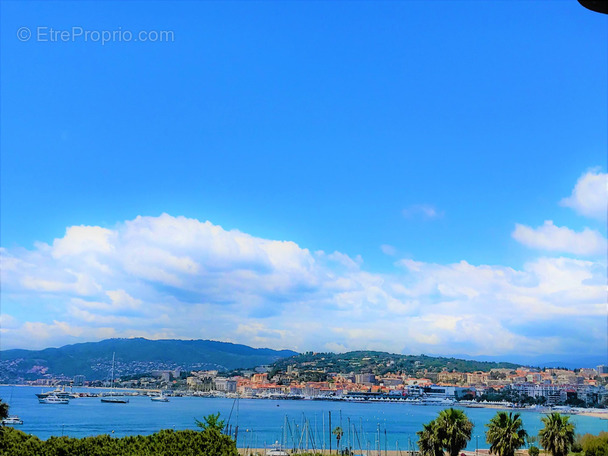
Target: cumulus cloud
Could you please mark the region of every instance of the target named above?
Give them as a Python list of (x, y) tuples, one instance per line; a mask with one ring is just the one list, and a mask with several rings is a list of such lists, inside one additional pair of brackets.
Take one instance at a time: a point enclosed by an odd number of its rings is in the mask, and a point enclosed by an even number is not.
[(553, 224), (553, 221), (547, 220), (542, 226), (535, 229), (525, 225), (517, 224), (512, 234), (513, 238), (524, 245), (531, 248), (549, 251), (568, 253), (579, 255), (602, 255), (606, 253), (607, 245), (606, 239), (597, 231), (586, 228), (582, 232), (577, 232), (566, 227), (559, 227)]
[(397, 251), (395, 247), (391, 245), (386, 244), (382, 244), (380, 247), (381, 251), (386, 255), (391, 256), (395, 256), (397, 253)]
[[(109, 337), (160, 337), (205, 338), (296, 350), (349, 350), (361, 348), (434, 354), (502, 354), (514, 352), (539, 353), (575, 353), (606, 345), (600, 316), (605, 314), (605, 263), (567, 258), (540, 258), (519, 269), (493, 265), (474, 265), (465, 261), (444, 265), (404, 259), (398, 261), (395, 272), (382, 274), (365, 271), (362, 259), (339, 253), (312, 252), (293, 242), (263, 239), (235, 230), (226, 230), (209, 222), (164, 214), (158, 217), (138, 217), (111, 227), (69, 227), (62, 238), (27, 249), (1, 249), (3, 310), (2, 329), (3, 348), (17, 347), (32, 348)], [(529, 329), (532, 323), (565, 323), (574, 316), (586, 336), (575, 341), (537, 333)]]
[(416, 204), (409, 206), (402, 211), (403, 216), (407, 218), (414, 218), (419, 217), (425, 219), (434, 219), (443, 217), (444, 213), (436, 208), (432, 205), (428, 204)]
[(608, 204), (608, 174), (600, 172), (596, 170), (592, 170), (582, 175), (578, 180), (570, 196), (561, 200), (559, 204), (573, 209), (578, 213), (585, 216), (603, 220), (607, 218)]

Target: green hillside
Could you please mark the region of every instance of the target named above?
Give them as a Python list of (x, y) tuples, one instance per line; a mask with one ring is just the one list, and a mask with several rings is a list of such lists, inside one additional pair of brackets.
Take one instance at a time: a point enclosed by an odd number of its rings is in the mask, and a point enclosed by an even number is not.
[(354, 351), (340, 354), (330, 353), (315, 353), (309, 352), (278, 360), (273, 365), (271, 375), (287, 371), (288, 366), (292, 366), (302, 373), (305, 377), (320, 378), (318, 374), (322, 372), (327, 373), (335, 372), (340, 373), (373, 373), (377, 375), (385, 375), (389, 373), (406, 373), (413, 376), (419, 373), (436, 373), (444, 370), (464, 372), (487, 371), (499, 368), (515, 369), (520, 365), (503, 362), (490, 362), (441, 357), (434, 357), (422, 355), (404, 355), (373, 351)]
[(180, 368), (184, 370), (206, 369), (229, 370), (239, 368), (247, 368), (272, 363), (281, 358), (292, 356), (297, 352), (286, 350), (279, 351), (264, 348), (258, 349), (243, 345), (206, 340), (150, 340), (142, 338), (110, 339), (98, 342), (82, 343), (41, 350), (29, 350), (15, 349), (0, 351), (0, 382), (16, 378), (32, 379), (39, 378), (44, 374), (72, 376), (82, 373), (89, 380), (108, 378), (111, 368), (112, 353), (116, 354), (116, 376), (148, 372), (152, 370)]

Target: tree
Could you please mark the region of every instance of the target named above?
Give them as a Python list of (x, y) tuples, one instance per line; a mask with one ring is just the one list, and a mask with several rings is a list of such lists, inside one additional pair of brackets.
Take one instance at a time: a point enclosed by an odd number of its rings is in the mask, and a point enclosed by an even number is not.
[(219, 420), (220, 414), (219, 412), (216, 414), (212, 414), (205, 416), (203, 422), (195, 419), (196, 425), (204, 431), (208, 429), (213, 429), (222, 432), (225, 424), (224, 420)]
[(2, 420), (8, 417), (9, 413), (9, 405), (1, 400), (0, 401), (0, 420)]
[(570, 448), (573, 445), (575, 436), (575, 427), (573, 423), (569, 422), (569, 417), (556, 413), (552, 413), (546, 417), (541, 418), (545, 426), (539, 433), (540, 443), (544, 449), (554, 456), (567, 456)]
[(434, 420), (429, 423), (423, 425), (423, 430), (417, 432), (418, 438), (419, 436), (418, 445), (419, 449), (423, 456), (443, 456), (442, 442), (439, 438), (437, 430), (437, 422)]
[(442, 442), (442, 446), (449, 456), (458, 456), (460, 451), (465, 448), (472, 435), (473, 424), (463, 411), (452, 408), (442, 410), (436, 420), (438, 436)]
[(458, 456), (459, 452), (465, 448), (472, 435), (473, 424), (468, 418), (465, 413), (460, 410), (451, 408), (442, 410), (436, 419), (423, 426), (423, 430), (416, 433), (419, 437), (418, 445), (421, 452), (426, 456), (442, 456), (444, 451), (450, 456)]
[(585, 434), (585, 435), (581, 437), (581, 447), (584, 452), (584, 456), (608, 456), (608, 432), (602, 431), (597, 436), (589, 434)]
[(341, 427), (339, 426), (337, 426), (337, 427), (333, 429), (332, 434), (334, 434), (336, 436), (337, 442), (337, 446), (338, 452), (340, 449), (340, 441), (343, 435), (343, 431)]
[(490, 449), (490, 453), (500, 456), (514, 456), (516, 450), (524, 445), (526, 441), (527, 433), (523, 428), (523, 424), (519, 413), (514, 414), (511, 412), (500, 411), (493, 417), (487, 425), (486, 438), (487, 442), (491, 444)]

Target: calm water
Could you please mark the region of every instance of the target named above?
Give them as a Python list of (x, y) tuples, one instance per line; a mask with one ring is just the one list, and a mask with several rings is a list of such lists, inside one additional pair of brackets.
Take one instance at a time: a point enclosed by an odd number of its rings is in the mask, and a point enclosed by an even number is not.
[[(67, 435), (77, 437), (110, 433), (116, 436), (153, 433), (161, 429), (195, 429), (195, 418), (202, 420), (205, 415), (220, 412), (223, 419), (227, 419), (232, 411), (230, 424), (239, 426), (238, 447), (262, 447), (281, 440), (286, 419), (289, 424), (286, 432), (291, 447), (292, 435), (298, 441), (303, 434), (308, 434), (309, 446), (321, 447), (323, 436), (328, 447), (328, 411), (332, 416), (332, 427), (340, 425), (344, 430), (343, 444), (348, 441), (349, 421), (354, 448), (376, 448), (379, 427), (382, 448), (407, 450), (417, 439), (416, 434), (426, 422), (434, 419), (442, 407), (392, 403), (355, 403), (318, 401), (258, 400), (240, 399), (237, 404), (233, 399), (187, 397), (170, 399), (168, 403), (153, 402), (147, 397), (132, 397), (129, 404), (104, 404), (97, 398), (82, 398), (71, 400), (69, 405), (51, 405), (39, 404), (35, 394), (42, 390), (38, 387), (16, 387), (0, 386), (0, 398), (10, 404), (10, 413), (21, 416), (24, 423), (19, 429), (45, 439), (51, 436)], [(488, 448), (484, 435), (485, 425), (497, 411), (490, 409), (463, 409), (476, 426), (468, 450), (475, 450), (476, 439), (480, 448)], [(576, 425), (577, 433), (597, 433), (608, 430), (608, 421), (592, 417), (572, 416), (572, 420)], [(528, 434), (537, 434), (542, 427), (541, 414), (533, 411), (520, 411)], [(301, 432), (306, 425), (308, 432)], [(73, 391), (95, 391), (85, 389)]]

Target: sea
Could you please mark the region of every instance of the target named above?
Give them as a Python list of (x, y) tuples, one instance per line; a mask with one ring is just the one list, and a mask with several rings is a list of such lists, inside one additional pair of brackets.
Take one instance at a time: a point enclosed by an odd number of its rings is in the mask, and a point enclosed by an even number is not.
[[(415, 450), (416, 434), (424, 424), (434, 419), (444, 406), (400, 403), (299, 400), (245, 399), (191, 397), (170, 397), (170, 402), (153, 402), (146, 396), (132, 396), (128, 404), (103, 404), (98, 397), (72, 399), (68, 405), (56, 405), (40, 404), (35, 394), (42, 391), (40, 387), (18, 386), (0, 386), (0, 398), (10, 404), (10, 415), (17, 415), (25, 422), (16, 428), (44, 439), (54, 436), (82, 437), (103, 434), (118, 436), (151, 434), (162, 429), (197, 429), (196, 420), (203, 420), (204, 416), (217, 413), (227, 422), (233, 436), (238, 425), (237, 444), (238, 448), (268, 448), (277, 442), (289, 448), (329, 449), (330, 429), (340, 426), (343, 430), (342, 446), (349, 445), (356, 450)], [(490, 448), (485, 439), (485, 426), (496, 413), (496, 408), (462, 408), (474, 425), (473, 436), (466, 450), (471, 451)], [(571, 418), (578, 434), (608, 432), (608, 420), (573, 414)], [(536, 435), (543, 426), (541, 419), (544, 414), (534, 410), (515, 410), (520, 413), (526, 430), (531, 435)], [(73, 392), (93, 393), (100, 390), (74, 388)], [(332, 444), (335, 449), (335, 436)]]

